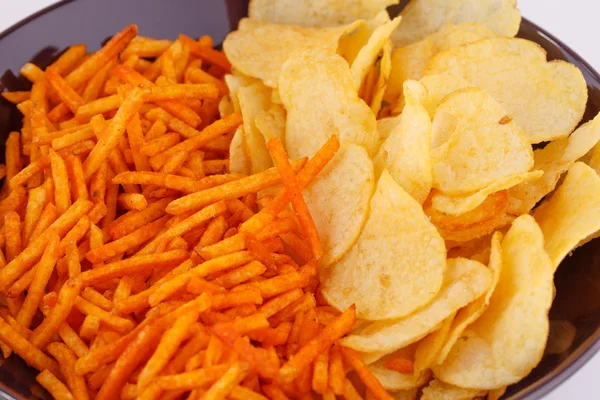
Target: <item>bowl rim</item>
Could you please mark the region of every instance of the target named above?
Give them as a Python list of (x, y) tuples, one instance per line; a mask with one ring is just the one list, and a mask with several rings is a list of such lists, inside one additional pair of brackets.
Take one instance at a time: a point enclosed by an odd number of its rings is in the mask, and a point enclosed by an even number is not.
[[(537, 400), (548, 394), (567, 381), (586, 365), (596, 354), (600, 354), (600, 327), (553, 370), (535, 383), (516, 394), (508, 398), (508, 400)], [(540, 35), (585, 69), (586, 76), (600, 86), (600, 73), (586, 60), (571, 48), (555, 36), (527, 18), (523, 17), (521, 23), (525, 22)], [(62, 0), (45, 7), (13, 24), (0, 32), (0, 41), (4, 39), (17, 30), (44, 15), (77, 0)], [(0, 397), (17, 400), (12, 394), (0, 389)], [(566, 365), (562, 370), (560, 365)], [(590, 82), (586, 79), (588, 86)]]

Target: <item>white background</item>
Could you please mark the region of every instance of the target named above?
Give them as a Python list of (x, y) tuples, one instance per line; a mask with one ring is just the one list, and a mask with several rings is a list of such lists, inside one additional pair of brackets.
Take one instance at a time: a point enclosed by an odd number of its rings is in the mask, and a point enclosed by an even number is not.
[[(519, 6), (524, 16), (547, 30), (572, 48), (591, 64), (596, 70), (600, 70), (600, 48), (598, 44), (600, 36), (600, 2), (592, 0), (519, 0)], [(600, 353), (574, 376), (544, 400), (552, 400), (600, 398), (599, 380), (600, 364)], [(0, 31), (4, 30), (21, 19), (55, 2), (51, 0), (0, 0)], [(10, 55), (0, 55), (6, 57)]]

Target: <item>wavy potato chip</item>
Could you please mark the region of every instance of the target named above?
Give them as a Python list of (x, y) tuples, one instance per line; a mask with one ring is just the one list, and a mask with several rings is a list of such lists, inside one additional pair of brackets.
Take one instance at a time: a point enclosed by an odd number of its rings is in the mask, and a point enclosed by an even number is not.
[(223, 48), (228, 58), (235, 69), (248, 76), (260, 79), (269, 87), (276, 88), (278, 84), (278, 78), (284, 61), (296, 50), (310, 48), (323, 48), (335, 52), (342, 37), (363, 25), (365, 21), (358, 21), (338, 27), (326, 28), (311, 28), (292, 25), (278, 25), (250, 19), (243, 19), (238, 30), (230, 33), (223, 43)]
[(536, 44), (523, 39), (505, 38), (492, 38), (450, 49), (433, 57), (425, 70), (426, 75), (447, 72), (460, 76), (476, 86), (485, 90), (506, 109), (508, 113), (526, 133), (531, 143), (538, 143), (568, 136), (579, 123), (584, 113), (587, 100), (587, 86), (582, 73), (573, 65), (563, 61), (545, 62), (545, 52)]
[(455, 344), (460, 338), (463, 332), (482, 315), (489, 305), (491, 297), (497, 287), (502, 269), (502, 249), (501, 245), (502, 235), (499, 231), (492, 236), (488, 267), (492, 273), (492, 283), (486, 292), (482, 297), (471, 303), (459, 311), (449, 327), (445, 342), (436, 355), (434, 364), (438, 365), (443, 363)]
[(421, 400), (472, 400), (486, 395), (488, 393), (483, 390), (462, 388), (445, 383), (437, 379), (433, 379), (422, 391), (422, 395)]
[(279, 24), (291, 24), (314, 27), (324, 27), (335, 26), (350, 23), (358, 19), (371, 19), (391, 5), (398, 4), (399, 0), (326, 0), (318, 2), (307, 0), (252, 0), (249, 5), (249, 17)]
[(553, 300), (554, 290), (553, 278), (554, 272), (550, 258), (544, 248), (544, 235), (532, 216), (524, 215), (515, 220), (502, 242), (502, 269), (498, 283), (485, 312), (467, 329), (456, 343), (442, 364), (433, 368), (435, 376), (445, 382), (456, 386), (487, 390), (494, 389), (515, 383), (529, 374), (542, 358), (549, 330), (548, 313)]
[(369, 365), (368, 368), (379, 381), (386, 390), (394, 391), (407, 390), (423, 387), (431, 377), (431, 371), (427, 370), (417, 374), (403, 374), (389, 369), (385, 367), (386, 362), (396, 358), (401, 358), (414, 361), (416, 346), (412, 345), (394, 352)]
[(579, 159), (595, 147), (600, 140), (600, 114), (591, 121), (581, 126), (567, 138), (557, 140), (548, 144), (542, 149), (535, 149), (534, 154), (534, 170), (539, 170), (544, 172), (543, 176), (536, 180), (525, 182), (509, 190), (509, 214), (518, 215), (530, 212), (541, 199), (554, 190), (561, 176)]
[(392, 116), (383, 118), (377, 121), (377, 129), (379, 134), (379, 138), (382, 143), (386, 140), (399, 124), (402, 118), (400, 114), (396, 116)]
[(229, 152), (230, 158), (230, 164), (229, 168), (231, 173), (238, 173), (247, 175), (251, 174), (251, 161), (246, 149), (245, 140), (245, 135), (243, 126), (239, 126), (234, 135), (230, 144)]
[(423, 39), (439, 30), (443, 25), (450, 24), (477, 23), (487, 27), (498, 36), (505, 37), (511, 37), (516, 35), (519, 29), (521, 21), (521, 15), (516, 6), (516, 0), (412, 0), (409, 4), (401, 13), (405, 21), (393, 37), (395, 46), (405, 46)]
[(387, 170), (397, 183), (401, 186), (418, 202), (422, 204), (428, 196), (432, 186), (432, 165), (430, 153), (431, 135), (431, 121), (429, 115), (423, 105), (423, 99), (427, 97), (427, 92), (424, 86), (415, 81), (407, 81), (404, 86), (406, 104), (396, 126), (381, 146), (377, 155), (374, 160), (376, 175), (377, 177), (383, 170)]
[(312, 183), (303, 192), (304, 198), (314, 220), (322, 242), (324, 253), (319, 262), (321, 266), (328, 266), (341, 258), (352, 246), (356, 241), (360, 234), (366, 221), (369, 207), (369, 202), (374, 191), (375, 181), (372, 162), (367, 153), (362, 147), (352, 144), (344, 144), (335, 156)]
[(447, 142), (432, 151), (434, 187), (449, 195), (459, 195), (478, 191), (507, 176), (528, 172), (533, 165), (533, 151), (526, 136), (514, 121), (505, 122), (506, 113), (502, 106), (482, 90), (473, 88), (459, 90), (446, 97), (438, 107), (438, 111), (453, 115), (458, 121), (456, 130)]
[[(416, 342), (437, 329), (439, 325), (451, 315), (483, 294), (490, 286), (492, 279), (492, 275), (485, 265), (475, 261), (460, 258), (448, 260), (442, 288), (431, 302), (419, 310), (404, 318), (373, 322), (365, 327), (340, 340), (343, 345), (364, 352), (380, 352), (393, 350), (404, 347)], [(419, 266), (416, 261), (413, 266)], [(373, 293), (371, 290), (363, 293)]]
[(285, 137), (286, 115), (285, 109), (281, 106), (277, 104), (272, 104), (270, 108), (257, 115), (254, 121), (256, 126), (267, 142), (272, 139), (278, 138), (283, 142)]
[[(396, 318), (407, 315), (431, 301), (442, 286), (446, 264), (445, 258), (446, 252), (442, 238), (423, 212), (420, 205), (396, 183), (387, 171), (383, 171), (377, 185), (375, 193), (370, 202), (370, 212), (362, 232), (352, 248), (338, 261), (322, 271), (321, 281), (323, 294), (329, 303), (339, 309), (345, 309), (352, 304), (356, 304), (357, 316), (362, 319), (377, 320)], [(378, 351), (385, 350), (376, 348), (370, 349), (356, 349), (362, 351)]]
[(337, 52), (351, 65), (362, 48), (366, 45), (376, 29), (381, 26), (391, 21), (390, 17), (387, 11), (383, 10), (372, 18), (366, 20), (365, 23), (358, 28), (341, 38)]
[(258, 173), (266, 170), (272, 167), (273, 163), (269, 152), (267, 148), (265, 138), (255, 124), (256, 117), (271, 107), (271, 90), (260, 82), (257, 82), (247, 86), (240, 87), (237, 95), (243, 119), (244, 132), (245, 138), (244, 142), (250, 161), (252, 173)]
[[(426, 107), (431, 117), (434, 118), (438, 106), (446, 96), (458, 90), (468, 88), (474, 87), (471, 83), (460, 77), (449, 73), (443, 73), (441, 74), (429, 75), (420, 79), (420, 83), (424, 85), (428, 92)], [(444, 140), (439, 139), (439, 143), (435, 143), (435, 148), (444, 143)]]
[(378, 136), (375, 117), (367, 104), (359, 98), (353, 86), (352, 74), (346, 61), (334, 52), (323, 49), (314, 48), (295, 52), (284, 63), (279, 80), (279, 90), (282, 101), (288, 113), (286, 126), (285, 143), (290, 157), (294, 159), (306, 156), (312, 156), (326, 141), (332, 135), (338, 135), (340, 141), (363, 145), (371, 157), (376, 150), (378, 143)]
[(556, 190), (550, 199), (543, 203), (534, 211), (533, 216), (539, 224), (545, 237), (546, 249), (551, 258), (553, 267), (557, 268), (562, 260), (577, 246), (579, 242), (594, 234), (600, 230), (600, 178), (594, 170), (583, 163), (577, 162), (569, 170), (562, 185)]
[(444, 320), (439, 329), (429, 334), (425, 338), (418, 342), (414, 357), (414, 375), (419, 376), (422, 372), (427, 370), (436, 363), (436, 358), (446, 342), (451, 327), (456, 314), (454, 313)]
[(379, 60), (375, 64), (374, 68), (378, 68), (378, 78), (373, 91), (370, 106), (374, 115), (378, 116), (382, 108), (384, 96), (387, 89), (392, 67), (391, 57), (392, 49), (392, 44), (389, 39), (384, 46)]
[(233, 108), (234, 112), (241, 112), (241, 109), (239, 103), (238, 95), (240, 88), (251, 85), (255, 83), (259, 82), (259, 80), (242, 75), (236, 74), (237, 75), (227, 74), (224, 78), (229, 90), (229, 95)]

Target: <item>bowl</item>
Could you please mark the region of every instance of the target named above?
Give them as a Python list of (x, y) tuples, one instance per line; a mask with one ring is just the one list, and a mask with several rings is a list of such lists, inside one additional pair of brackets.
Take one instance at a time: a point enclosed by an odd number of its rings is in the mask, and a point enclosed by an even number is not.
[[(19, 68), (28, 60), (42, 67), (49, 65), (67, 46), (78, 43), (85, 43), (91, 51), (98, 49), (109, 36), (131, 23), (138, 24), (141, 34), (149, 37), (174, 39), (181, 32), (190, 36), (211, 35), (218, 44), (246, 13), (248, 0), (127, 0), (66, 0), (51, 6), (27, 18), (0, 34), (0, 91), (28, 90), (31, 86), (26, 79), (18, 75)], [(600, 348), (600, 240), (594, 240), (576, 251), (562, 263), (555, 276), (556, 298), (550, 313), (551, 320), (567, 320), (577, 328), (575, 340), (565, 353), (547, 356), (529, 376), (519, 383), (509, 387), (503, 399), (539, 399), (561, 384), (585, 364)], [(583, 73), (588, 84), (589, 98), (583, 122), (588, 121), (600, 111), (600, 75), (572, 50), (544, 30), (524, 18), (518, 36), (539, 43), (548, 53), (548, 58), (568, 61), (576, 65)], [(50, 398), (35, 381), (36, 372), (14, 355), (7, 360), (0, 360), (0, 399), (16, 400)], [(4, 162), (4, 142), (10, 132), (21, 127), (21, 115), (15, 106), (0, 99), (0, 162)], [(394, 14), (400, 11), (402, 5), (389, 9)]]

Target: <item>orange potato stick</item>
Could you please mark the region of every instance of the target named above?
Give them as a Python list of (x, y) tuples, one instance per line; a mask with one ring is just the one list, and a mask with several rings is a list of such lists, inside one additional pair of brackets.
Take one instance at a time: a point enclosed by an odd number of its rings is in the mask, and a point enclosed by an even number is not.
[(44, 79), (44, 74), (43, 70), (39, 68), (39, 67), (32, 63), (28, 62), (21, 67), (20, 73), (27, 78), (30, 82), (34, 83), (40, 81)]
[(195, 370), (204, 365), (205, 355), (206, 357), (206, 350), (205, 352), (204, 350), (197, 353), (188, 359), (188, 360), (185, 364), (184, 368), (185, 372), (187, 372)]
[(161, 331), (157, 326), (147, 325), (140, 332), (134, 340), (130, 343), (119, 357), (108, 375), (97, 396), (96, 399), (105, 399), (110, 400), (118, 397), (130, 376), (136, 368), (140, 365), (159, 339)]
[(242, 381), (249, 371), (249, 367), (247, 363), (243, 362), (234, 362), (228, 369), (203, 395), (200, 399), (207, 400), (224, 400), (234, 388), (236, 386)]
[(231, 137), (230, 135), (224, 135), (226, 136), (221, 136), (211, 141), (203, 146), (201, 147), (205, 150), (215, 153), (219, 153), (224, 154), (228, 152), (230, 147)]
[(108, 327), (118, 332), (126, 333), (132, 330), (134, 326), (133, 321), (113, 315), (103, 310), (97, 306), (78, 296), (75, 301), (74, 305), (80, 312), (86, 315), (93, 315), (99, 318), (102, 323)]
[[(223, 235), (228, 228), (227, 220), (221, 215), (212, 220), (208, 225), (200, 240), (198, 245), (200, 248), (214, 244), (220, 241)], [(217, 204), (223, 204), (224, 208), (227, 206), (223, 203), (214, 203)]]
[(167, 123), (173, 118), (174, 118), (171, 114), (162, 108), (157, 106), (157, 107), (151, 109), (143, 113), (140, 111), (141, 114), (144, 114), (145, 118), (153, 122), (161, 120), (163, 123)]
[(0, 318), (0, 340), (19, 356), (28, 364), (39, 370), (47, 369), (58, 374), (59, 372), (58, 364), (40, 350), (34, 346), (24, 337), (17, 331), (10, 326), (4, 319)]
[(414, 370), (414, 365), (411, 360), (404, 358), (400, 357), (398, 358), (394, 358), (386, 362), (384, 365), (385, 368), (403, 374), (413, 374)]
[(224, 239), (216, 244), (199, 249), (195, 249), (200, 256), (206, 260), (209, 260), (221, 256), (246, 249), (246, 239), (245, 235), (241, 234), (235, 234), (235, 235)]
[(343, 391), (342, 395), (345, 400), (363, 400), (363, 398), (356, 389), (352, 383), (349, 379), (345, 379), (344, 382)]
[(121, 173), (111, 180), (113, 184), (129, 184), (154, 185), (176, 190), (185, 193), (192, 193), (202, 189), (201, 181), (197, 181), (193, 179), (183, 177), (176, 175), (170, 175), (157, 172), (144, 171), (140, 172), (125, 172)]
[(270, 400), (289, 400), (289, 398), (277, 385), (273, 384), (266, 384), (268, 385), (263, 385), (262, 388), (263, 392), (267, 395)]
[(53, 334), (59, 331), (60, 327), (67, 318), (73, 308), (75, 299), (78, 295), (81, 289), (81, 281), (76, 279), (74, 280), (67, 280), (59, 292), (56, 306), (49, 311), (42, 323), (34, 330), (30, 338), (32, 345), (38, 348), (42, 348), (50, 341)]
[(92, 177), (89, 184), (90, 189), (91, 199), (96, 203), (101, 203), (105, 202), (106, 188), (107, 188), (108, 166), (107, 162), (104, 162)]
[(84, 104), (83, 100), (75, 90), (68, 84), (66, 80), (61, 77), (51, 66), (45, 70), (45, 78), (48, 83), (55, 91), (62, 102), (74, 113), (76, 112), (78, 108)]
[(199, 310), (193, 310), (185, 314), (175, 321), (174, 325), (165, 332), (161, 338), (158, 346), (142, 370), (138, 379), (138, 390), (144, 390), (167, 364), (174, 355), (181, 344), (189, 335), (189, 327), (198, 320)]
[[(177, 79), (176, 75), (175, 66), (175, 62), (173, 54), (171, 51), (166, 51), (161, 58), (162, 59), (161, 64), (161, 72), (162, 74), (160, 78), (164, 78), (166, 84), (171, 83), (175, 83)], [(158, 85), (158, 78), (157, 83)], [(180, 43), (175, 43), (178, 44)]]
[(96, 391), (101, 388), (104, 382), (107, 378), (111, 371), (114, 366), (114, 362), (113, 364), (105, 365), (89, 375), (87, 378), (88, 383), (88, 387), (92, 390)]
[(187, 287), (188, 292), (196, 294), (200, 294), (205, 292), (210, 294), (219, 293), (225, 292), (225, 289), (216, 282), (216, 283), (211, 282), (207, 282), (205, 279), (196, 277), (196, 278), (191, 279)]
[(117, 197), (118, 204), (121, 209), (130, 210), (132, 209), (137, 210), (142, 210), (147, 207), (148, 203), (146, 199), (142, 194), (134, 193), (122, 193)]
[[(183, 152), (178, 152), (166, 163), (165, 163), (161, 169), (161, 172), (168, 174), (175, 174), (179, 173), (181, 168), (185, 162), (187, 158), (187, 153)], [(191, 176), (193, 179), (197, 179), (195, 175)]]
[(109, 233), (114, 240), (129, 234), (165, 215), (165, 209), (169, 202), (172, 201), (172, 198), (164, 198), (148, 204), (148, 207), (141, 211), (130, 211), (124, 214), (112, 223), (108, 229)]
[(281, 234), (293, 231), (297, 228), (297, 222), (295, 218), (290, 216), (290, 217), (281, 218), (274, 221), (255, 235), (256, 239), (261, 242), (281, 235)]
[(95, 135), (91, 127), (86, 127), (71, 133), (68, 133), (62, 136), (52, 139), (51, 144), (53, 149), (58, 151), (59, 150), (73, 146), (79, 144), (88, 140), (95, 139)]
[(296, 288), (301, 288), (307, 284), (307, 280), (300, 274), (296, 272), (292, 272), (287, 274), (281, 275), (256, 283), (257, 286), (263, 298), (269, 298)]
[(84, 173), (87, 180), (93, 174), (108, 157), (109, 153), (113, 151), (117, 146), (120, 136), (122, 136), (131, 118), (136, 114), (143, 103), (144, 99), (146, 93), (144, 89), (136, 87), (129, 92), (117, 112), (111, 123), (107, 129), (103, 134), (92, 151), (88, 156), (83, 165)]
[(208, 175), (226, 173), (229, 169), (229, 160), (209, 160), (203, 162), (203, 168), (204, 172)]
[(50, 393), (53, 399), (58, 400), (72, 400), (74, 399), (73, 395), (67, 387), (57, 378), (55, 374), (46, 369), (39, 373), (36, 377), (36, 381)]
[(159, 318), (156, 322), (156, 324), (166, 328), (171, 326), (180, 318), (191, 311), (197, 311), (201, 313), (207, 312), (210, 307), (210, 298), (207, 294), (203, 294), (188, 302), (176, 307), (175, 309), (168, 312)]
[(76, 65), (82, 61), (86, 54), (86, 44), (78, 44), (71, 46), (59, 56), (59, 58), (50, 66), (57, 74), (64, 75), (71, 71)]
[(77, 360), (76, 356), (69, 347), (62, 343), (55, 342), (48, 345), (47, 348), (48, 353), (54, 357), (58, 362), (62, 373), (72, 393), (75, 400), (87, 400), (89, 397), (85, 380), (83, 376), (79, 375), (75, 372), (75, 364)]
[(222, 342), (215, 335), (211, 335), (206, 349), (204, 358), (204, 362), (203, 366), (204, 368), (213, 366), (218, 364), (224, 350), (224, 346)]
[(262, 275), (266, 271), (266, 267), (258, 261), (253, 261), (243, 266), (226, 273), (215, 279), (216, 284), (217, 283), (226, 289), (229, 289), (247, 281), (255, 277)]
[[(301, 191), (312, 181), (334, 156), (339, 148), (339, 142), (336, 136), (332, 136), (317, 152), (306, 164), (297, 175), (298, 189)], [(240, 230), (244, 232), (257, 233), (266, 226), (283, 211), (291, 199), (291, 195), (287, 190), (283, 190), (274, 198), (268, 206), (264, 208), (257, 214), (244, 223), (242, 225)]]
[(287, 191), (291, 193), (291, 203), (298, 219), (302, 230), (309, 243), (314, 258), (318, 260), (323, 255), (323, 251), (320, 238), (315, 224), (303, 198), (298, 180), (293, 170), (281, 140), (276, 138), (269, 141), (267, 145), (276, 166), (281, 176)]
[(85, 318), (80, 328), (79, 335), (82, 339), (92, 342), (92, 349), (95, 343), (95, 339), (99, 332), (100, 326), (101, 321), (99, 317), (95, 315), (89, 315), (85, 317)]
[(106, 311), (111, 311), (113, 308), (113, 302), (100, 293), (90, 287), (85, 287), (81, 294), (84, 299), (105, 310)]
[(172, 84), (165, 86), (156, 86), (152, 88), (148, 96), (148, 101), (184, 99), (217, 99), (219, 96), (219, 90), (217, 86), (213, 84)]
[(90, 245), (90, 249), (94, 249), (99, 247), (103, 245), (104, 243), (104, 239), (102, 230), (96, 225), (94, 224), (90, 224), (88, 238)]
[(310, 365), (319, 354), (327, 349), (337, 340), (349, 332), (352, 328), (356, 320), (356, 314), (355, 307), (352, 306), (342, 314), (333, 322), (322, 330), (317, 336), (311, 340), (304, 346), (287, 362), (280, 368), (278, 376), (284, 382), (291, 382), (300, 375), (302, 371)]
[(157, 380), (158, 385), (165, 390), (174, 390), (176, 389), (189, 390), (206, 387), (220, 378), (228, 369), (228, 365), (221, 364), (205, 368), (179, 374), (161, 376)]
[(316, 309), (317, 317), (322, 324), (326, 325), (332, 322), (339, 314), (336, 309), (335, 313), (328, 310), (323, 307), (317, 307)]
[[(144, 137), (146, 141), (152, 140), (166, 133), (167, 128), (165, 124), (162, 120), (158, 119), (159, 120), (154, 121), (151, 126), (149, 130), (146, 132)], [(148, 121), (149, 123), (148, 119), (143, 121)]]
[(85, 103), (87, 103), (96, 99), (99, 97), (109, 75), (109, 73), (116, 64), (118, 59), (115, 57), (107, 62), (102, 68), (98, 70), (88, 82), (84, 89), (82, 97)]
[(250, 289), (251, 290), (235, 291), (223, 294), (216, 294), (212, 296), (211, 303), (211, 309), (215, 311), (248, 304), (262, 304), (262, 298), (259, 291)]
[(53, 203), (48, 203), (44, 208), (32, 232), (30, 239), (30, 243), (35, 240), (53, 223), (58, 219), (59, 215), (58, 211)]
[[(168, 127), (172, 130), (178, 133), (185, 138), (190, 138), (199, 135), (200, 131), (188, 125), (184, 122), (176, 118), (172, 118), (168, 123)], [(159, 152), (152, 154), (153, 155), (160, 153)]]
[(80, 278), (83, 282), (84, 286), (93, 285), (115, 278), (138, 273), (146, 271), (153, 268), (163, 268), (179, 264), (189, 257), (188, 252), (184, 250), (173, 250), (166, 252), (157, 254), (136, 256), (125, 259), (86, 271), (81, 274)]
[(303, 294), (301, 289), (294, 289), (290, 291), (279, 295), (275, 297), (263, 304), (259, 310), (262, 313), (268, 318), (271, 317), (291, 304), (302, 297)]
[[(162, 372), (163, 375), (171, 375), (179, 373), (185, 370), (187, 363), (198, 354), (203, 353), (202, 350), (206, 349), (209, 341), (209, 335), (201, 329), (183, 346), (181, 348), (173, 358), (167, 367)], [(202, 365), (201, 362), (198, 366)]]
[(48, 119), (53, 123), (60, 123), (64, 122), (69, 118), (70, 114), (70, 109), (65, 102), (59, 104), (51, 110), (49, 112), (47, 115)]
[(65, 236), (61, 241), (60, 245), (61, 253), (66, 253), (68, 244), (72, 243), (76, 244), (84, 237), (90, 228), (90, 220), (88, 216), (83, 216), (77, 223)]
[(219, 137), (235, 130), (242, 122), (242, 118), (240, 113), (234, 113), (216, 121), (202, 130), (199, 134), (183, 141), (170, 149), (151, 158), (150, 163), (152, 167), (156, 170), (166, 163), (173, 154), (179, 151), (184, 151), (190, 153), (200, 149), (202, 146)]
[(11, 132), (6, 140), (5, 145), (6, 174), (5, 182), (11, 182), (15, 175), (17, 175), (21, 169), (22, 162), (21, 158), (20, 141), (20, 134), (17, 132)]
[[(171, 214), (181, 214), (221, 200), (241, 197), (250, 193), (254, 193), (266, 188), (279, 184), (281, 179), (276, 168), (271, 168), (263, 172), (256, 174), (231, 182), (184, 196), (170, 203), (166, 210)], [(306, 162), (306, 159), (300, 159), (293, 162), (294, 170), (302, 168)]]
[[(109, 181), (107, 184), (106, 196), (104, 202), (106, 206), (107, 211), (105, 216), (101, 222), (101, 228), (103, 229), (110, 225), (115, 219), (117, 214), (117, 201), (119, 190), (119, 185), (113, 184)], [(109, 172), (109, 176), (113, 176), (112, 172)]]
[(57, 234), (52, 234), (49, 239), (46, 246), (40, 261), (35, 268), (35, 272), (30, 287), (29, 285), (28, 293), (16, 319), (20, 323), (25, 326), (29, 327), (38, 308), (45, 291), (46, 286), (48, 282), (60, 255), (59, 244), (60, 239)]
[(334, 394), (342, 396), (344, 392), (345, 371), (343, 361), (342, 354), (338, 345), (334, 345), (330, 351), (329, 362), (328, 379), (328, 384)]
[(14, 283), (6, 290), (6, 294), (7, 298), (16, 298), (24, 293), (23, 292), (29, 288), (33, 279), (35, 275), (36, 268), (35, 266), (24, 274)]
[(154, 58), (158, 57), (171, 46), (172, 42), (168, 40), (158, 40), (150, 38), (138, 36), (133, 39), (121, 54), (122, 59), (126, 59), (133, 54), (144, 58)]
[(91, 124), (78, 124), (77, 126), (65, 128), (66, 129), (56, 130), (51, 132), (49, 131), (39, 135), (33, 139), (33, 143), (40, 145), (44, 145), (51, 144), (52, 140), (53, 140), (78, 131), (91, 128)]
[(268, 400), (268, 398), (256, 392), (242, 386), (238, 385), (234, 386), (229, 394), (228, 398), (234, 400)]
[(4, 215), (4, 228), (6, 239), (5, 247), (6, 257), (6, 261), (10, 262), (13, 259), (22, 251), (21, 220), (18, 213), (14, 211), (10, 211)]
[(383, 400), (391, 400), (394, 398), (388, 394), (379, 381), (371, 372), (358, 352), (352, 349), (341, 346), (340, 349), (347, 364), (354, 369), (368, 390), (374, 395), (376, 399)]
[(112, 59), (116, 57), (131, 41), (137, 34), (138, 30), (136, 25), (129, 25), (120, 32), (115, 35), (98, 51), (89, 57), (74, 70), (68, 74), (65, 79), (70, 86), (76, 90), (80, 88), (102, 68), (106, 64)]
[(144, 143), (144, 136), (139, 116), (139, 113), (136, 113), (129, 123), (127, 127), (127, 135), (132, 153), (133, 158), (135, 165), (135, 169), (138, 171), (150, 171), (150, 167), (148, 158), (142, 154), (141, 154), (140, 150)]
[(171, 148), (180, 142), (180, 134), (175, 132), (171, 132), (160, 136), (153, 140), (146, 142), (140, 149), (140, 153), (148, 157), (151, 157)]
[(89, 194), (83, 171), (82, 165), (81, 158), (73, 154), (67, 154), (65, 160), (69, 177), (71, 184), (71, 194), (73, 199), (76, 200), (81, 198), (87, 200), (89, 199)]
[(28, 166), (21, 170), (15, 175), (12, 178), (9, 182), (9, 187), (13, 190), (29, 181), (35, 175), (50, 165), (50, 158), (46, 156), (43, 156), (32, 162)]
[(30, 99), (30, 96), (31, 92), (29, 91), (15, 91), (11, 92), (3, 92), (1, 96), (11, 103), (16, 104), (21, 103)]
[(219, 93), (221, 96), (226, 95), (229, 91), (227, 85), (207, 72), (199, 68), (188, 68), (185, 72), (185, 81), (194, 84), (210, 84), (214, 85), (219, 88)]
[(294, 253), (305, 261), (309, 261), (313, 258), (312, 251), (310, 247), (303, 238), (300, 237), (297, 233), (293, 232), (289, 232), (281, 235), (281, 239)]
[(276, 327), (275, 329), (266, 327), (248, 332), (248, 335), (251, 340), (261, 342), (265, 346), (277, 346), (286, 344), (290, 335), (292, 327), (292, 323), (285, 322)]
[(0, 202), (0, 218), (3, 218), (6, 213), (13, 211), (15, 211), (25, 204), (27, 200), (27, 194), (25, 189), (21, 187), (12, 190), (9, 195)]
[(121, 95), (115, 94), (110, 96), (99, 98), (91, 101), (85, 104), (80, 105), (74, 112), (75, 114), (75, 118), (80, 121), (84, 121), (88, 120), (92, 117), (97, 114), (102, 114), (112, 110), (116, 110), (121, 106), (122, 100)]
[(50, 149), (50, 157), (52, 172), (52, 176), (54, 183), (55, 203), (60, 214), (64, 213), (71, 205), (71, 197), (69, 185), (69, 178), (65, 162), (54, 150)]
[(150, 304), (153, 306), (168, 298), (186, 286), (193, 277), (205, 277), (213, 273), (238, 267), (251, 261), (253, 261), (250, 253), (242, 251), (219, 257), (205, 262), (189, 270), (166, 281), (155, 290), (150, 297)]
[(126, 252), (141, 245), (157, 235), (164, 226), (167, 221), (168, 217), (163, 217), (146, 225), (133, 232), (118, 239), (108, 243), (87, 253), (86, 258), (93, 263), (100, 263), (118, 255)]
[(316, 302), (314, 296), (310, 293), (304, 293), (301, 297), (281, 310), (270, 319), (270, 322), (275, 326), (283, 322), (288, 320), (292, 320), (295, 314), (300, 311), (307, 312), (312, 309), (316, 306)]
[(218, 66), (226, 72), (231, 72), (231, 65), (227, 59), (224, 53), (217, 50), (212, 49), (212, 46), (203, 45), (195, 41), (184, 34), (180, 34), (179, 39), (182, 43), (189, 47), (191, 54), (196, 56), (207, 62)]
[(320, 394), (325, 395), (328, 391), (328, 376), (329, 356), (330, 352), (326, 352), (319, 354), (317, 358), (314, 363), (313, 369), (313, 373), (312, 386), (314, 391)]
[(267, 267), (267, 271), (275, 271), (276, 267), (275, 263), (269, 252), (263, 244), (259, 241), (252, 235), (246, 234), (246, 248), (260, 261)]

